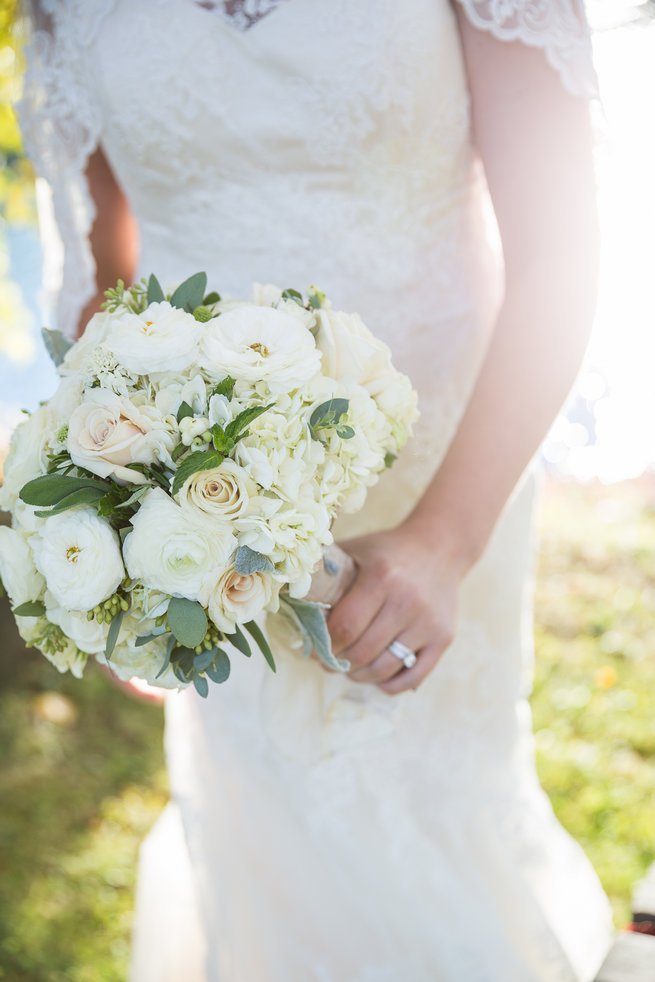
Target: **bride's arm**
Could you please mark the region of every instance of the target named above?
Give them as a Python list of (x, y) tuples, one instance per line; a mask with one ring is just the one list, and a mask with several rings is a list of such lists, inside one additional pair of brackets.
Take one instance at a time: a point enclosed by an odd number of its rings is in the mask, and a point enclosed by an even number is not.
[[(353, 679), (378, 682), (388, 693), (416, 687), (436, 663), (453, 637), (459, 582), (482, 553), (506, 500), (548, 429), (569, 390), (581, 362), (593, 316), (597, 266), (597, 228), (589, 114), (586, 102), (567, 93), (542, 53), (519, 42), (502, 43), (458, 17), (471, 95), (474, 138), (485, 170), (501, 236), (505, 267), (504, 299), (477, 383), (450, 449), (432, 483), (408, 519), (397, 529), (352, 540), (345, 546), (361, 567), (356, 583), (329, 615), (329, 626), (335, 652), (351, 659)], [(397, 637), (420, 655), (415, 666), (406, 670), (385, 649)]]
[(78, 337), (92, 315), (98, 311), (104, 299), (104, 291), (121, 279), (127, 284), (132, 284), (136, 269), (138, 245), (136, 224), (123, 191), (118, 184), (102, 151), (99, 147), (89, 158), (86, 173), (89, 190), (96, 209), (96, 216), (90, 235), (90, 243), (96, 266), (96, 283), (97, 291), (82, 311), (77, 329)]

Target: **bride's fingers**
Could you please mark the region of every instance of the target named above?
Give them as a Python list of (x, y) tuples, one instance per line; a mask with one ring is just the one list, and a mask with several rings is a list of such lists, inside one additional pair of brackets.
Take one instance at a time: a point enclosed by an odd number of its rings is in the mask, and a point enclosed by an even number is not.
[(391, 678), (378, 684), (379, 688), (391, 695), (397, 694), (418, 687), (437, 664), (445, 649), (442, 645), (432, 644), (423, 648), (417, 652), (417, 660), (414, 666), (410, 668), (403, 668)]
[(370, 624), (375, 621), (386, 600), (386, 592), (378, 577), (370, 570), (360, 568), (353, 584), (350, 588), (332, 609), (327, 618), (327, 625), (331, 639), (333, 653), (338, 656), (347, 649), (352, 648), (364, 633)]
[(380, 615), (378, 620), (383, 622), (381, 630), (376, 633), (377, 621), (363, 637), (357, 646), (368, 652), (374, 652), (373, 657), (369, 654), (364, 661), (359, 662), (351, 658), (351, 650), (346, 651), (343, 656), (350, 660), (352, 667), (348, 674), (353, 681), (376, 683), (389, 679), (404, 667), (403, 661), (389, 649), (395, 640), (413, 652), (417, 651), (428, 643), (429, 637), (426, 631), (426, 626), (419, 619), (408, 617), (401, 619), (397, 617)]

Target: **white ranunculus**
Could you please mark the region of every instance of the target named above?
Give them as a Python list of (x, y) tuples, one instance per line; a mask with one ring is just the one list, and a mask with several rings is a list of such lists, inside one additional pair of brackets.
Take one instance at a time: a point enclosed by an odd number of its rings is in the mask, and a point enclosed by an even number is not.
[(66, 636), (72, 640), (78, 649), (88, 654), (97, 654), (105, 651), (109, 625), (104, 622), (99, 623), (95, 619), (88, 621), (86, 613), (68, 610), (60, 606), (51, 606), (46, 603), (46, 613), (49, 621), (60, 626)]
[(236, 624), (244, 624), (255, 618), (264, 610), (276, 610), (279, 604), (279, 593), (281, 586), (270, 574), (260, 573), (245, 575), (238, 574), (234, 568), (226, 569), (212, 586), (203, 600), (208, 607), (209, 616), (219, 630), (232, 634)]
[(71, 415), (67, 439), (67, 449), (74, 463), (102, 477), (112, 476), (118, 483), (144, 483), (146, 479), (137, 471), (127, 468), (126, 464), (135, 463), (150, 464), (160, 456), (169, 455), (174, 446), (174, 438), (157, 409), (150, 405), (137, 406), (131, 400), (104, 389), (96, 388), (87, 392), (82, 403)]
[(336, 379), (349, 378), (358, 384), (367, 388), (381, 376), (386, 377), (393, 371), (390, 351), (386, 344), (376, 338), (365, 325), (358, 314), (349, 314), (337, 311), (320, 309), (317, 313), (319, 328), (316, 344), (323, 356), (322, 369), (324, 374)]
[(25, 602), (39, 600), (45, 585), (44, 578), (36, 568), (33, 556), (28, 542), (20, 532), (5, 526), (0, 526), (0, 578), (13, 606), (19, 606)]
[(87, 361), (96, 348), (103, 342), (115, 316), (107, 311), (101, 311), (92, 316), (86, 326), (82, 335), (67, 352), (63, 362), (59, 369), (59, 373), (63, 376), (74, 374), (84, 369)]
[(183, 509), (187, 509), (194, 514), (194, 520), (201, 521), (204, 515), (228, 522), (243, 515), (247, 509), (250, 498), (257, 490), (256, 484), (236, 462), (226, 458), (218, 467), (197, 472), (187, 479), (179, 493), (179, 499)]
[(227, 373), (235, 378), (247, 381), (264, 380), (272, 392), (286, 391), (299, 387), (320, 370), (320, 357), (311, 334), (298, 318), (286, 312), (253, 304), (245, 304), (223, 314), (204, 325), (205, 331), (201, 343), (202, 352), (210, 370), (221, 375)]
[(37, 567), (45, 577), (48, 588), (60, 606), (73, 611), (88, 611), (112, 595), (125, 575), (118, 536), (107, 522), (98, 516), (92, 507), (81, 507), (45, 519), (40, 535), (31, 540)]
[(126, 311), (114, 314), (105, 341), (106, 345), (129, 371), (144, 375), (159, 372), (178, 372), (186, 369), (198, 359), (198, 340), (204, 327), (192, 315), (181, 309), (174, 307), (167, 301), (150, 304), (143, 313), (137, 314)]
[(215, 521), (210, 523), (204, 518), (197, 521), (187, 509), (183, 509), (161, 489), (156, 488), (146, 493), (135, 516), (131, 520), (134, 529), (127, 537), (124, 544), (125, 561), (130, 577), (140, 580), (148, 586), (172, 595), (197, 600), (206, 579), (216, 578), (227, 566), (229, 558), (236, 546), (236, 540), (230, 524)]

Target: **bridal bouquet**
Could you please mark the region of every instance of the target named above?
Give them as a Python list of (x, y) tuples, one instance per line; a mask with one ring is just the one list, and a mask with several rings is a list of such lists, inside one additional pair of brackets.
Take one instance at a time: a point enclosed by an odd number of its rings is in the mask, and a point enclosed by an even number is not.
[(206, 291), (206, 274), (196, 274), (166, 295), (154, 275), (127, 290), (120, 281), (74, 345), (55, 332), (45, 332), (62, 381), (56, 393), (16, 429), (6, 463), (0, 505), (12, 513), (12, 528), (0, 527), (0, 575), (23, 639), (40, 650), (59, 670), (81, 675), (89, 654), (110, 665), (120, 678), (138, 677), (163, 688), (192, 685), (206, 697), (209, 681), (223, 682), (230, 673), (229, 645), (249, 657), (253, 641), (274, 670), (274, 657), (256, 618), (283, 605), (305, 639), (305, 651), (314, 651), (334, 670), (349, 667), (332, 655), (321, 605), (304, 600), (331, 536), (330, 525), (338, 512), (359, 510), (367, 491), (404, 445), (416, 415), (416, 396), (408, 379), (393, 368), (387, 346), (375, 339), (357, 315), (334, 311), (322, 292), (311, 287), (306, 298), (296, 291), (257, 286), (251, 301), (227, 300)]

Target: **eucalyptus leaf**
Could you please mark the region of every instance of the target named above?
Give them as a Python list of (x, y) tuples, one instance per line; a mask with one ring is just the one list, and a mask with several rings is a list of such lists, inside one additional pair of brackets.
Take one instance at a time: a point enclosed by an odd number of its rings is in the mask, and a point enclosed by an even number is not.
[(209, 690), (208, 682), (206, 678), (202, 676), (194, 676), (193, 680), (193, 684), (197, 691), (199, 695), (203, 698), (207, 698)]
[(108, 482), (87, 478), (80, 478), (55, 474), (45, 474), (28, 482), (20, 489), (19, 496), (25, 503), (36, 506), (45, 507), (54, 505), (70, 494), (83, 488), (95, 488), (100, 490), (103, 494), (110, 490), (111, 486)]
[(41, 601), (30, 601), (29, 602), (25, 602), (18, 606), (13, 608), (13, 613), (15, 616), (30, 617), (36, 617), (44, 615), (46, 611), (45, 606)]
[(181, 645), (190, 649), (194, 648), (202, 642), (207, 631), (208, 623), (206, 614), (200, 603), (185, 598), (173, 597), (168, 606), (167, 615), (168, 627)]
[(207, 676), (213, 681), (220, 684), (227, 680), (230, 674), (231, 666), (229, 658), (226, 653), (219, 649), (213, 662), (206, 670)]
[(350, 669), (350, 663), (344, 659), (337, 659), (332, 653), (330, 637), (327, 629), (324, 608), (319, 604), (301, 599), (293, 598), (287, 594), (281, 596), (281, 600), (293, 611), (307, 641), (311, 642), (312, 648), (326, 667), (337, 671), (346, 672)]
[(289, 299), (294, 301), (302, 307), (304, 307), (304, 301), (301, 293), (295, 289), (290, 288), (283, 290), (281, 295), (282, 299)]
[(71, 348), (74, 342), (57, 330), (42, 328), (42, 335), (43, 341), (47, 352), (56, 368), (63, 363), (67, 351)]
[(269, 558), (245, 545), (239, 547), (236, 552), (234, 567), (238, 574), (244, 576), (253, 574), (259, 572), (270, 572), (274, 570), (274, 565)]
[(205, 293), (207, 282), (207, 277), (206, 273), (203, 272), (194, 274), (177, 287), (169, 300), (172, 306), (191, 312), (198, 306), (202, 304), (203, 297)]
[(107, 638), (105, 652), (105, 658), (109, 661), (116, 644), (125, 612), (121, 608), (113, 618), (110, 623)]
[(341, 421), (349, 409), (349, 400), (342, 398), (331, 398), (314, 409), (310, 417), (309, 424), (312, 437), (316, 440), (320, 440), (319, 433), (321, 429), (337, 428), (343, 432), (338, 434), (348, 438), (355, 434), (346, 432), (352, 429), (346, 425), (340, 426)]
[(208, 450), (206, 451), (197, 451), (184, 458), (176, 470), (172, 486), (172, 495), (176, 495), (188, 478), (197, 472), (214, 468), (219, 466), (222, 462), (224, 458), (223, 454), (217, 451)]
[(147, 635), (137, 637), (134, 643), (134, 647), (141, 647), (157, 639), (167, 633), (167, 629), (163, 627)]
[(220, 302), (221, 298), (217, 292), (213, 291), (204, 296), (201, 303), (205, 306), (210, 306), (219, 302)]
[(152, 303), (165, 301), (166, 299), (163, 289), (154, 274), (151, 274), (148, 281), (146, 298), (148, 306)]
[(276, 668), (274, 658), (267, 640), (259, 627), (255, 621), (250, 621), (243, 625), (260, 649), (271, 669), (275, 672)]
[(166, 670), (170, 664), (171, 656), (172, 651), (175, 645), (176, 639), (172, 634), (167, 644), (166, 652), (164, 661), (160, 669), (155, 678), (159, 678)]
[(213, 648), (209, 650), (204, 650), (200, 653), (194, 655), (194, 669), (199, 672), (204, 672), (213, 661), (217, 653), (217, 648)]

